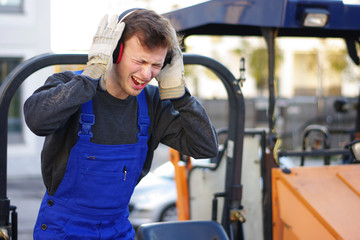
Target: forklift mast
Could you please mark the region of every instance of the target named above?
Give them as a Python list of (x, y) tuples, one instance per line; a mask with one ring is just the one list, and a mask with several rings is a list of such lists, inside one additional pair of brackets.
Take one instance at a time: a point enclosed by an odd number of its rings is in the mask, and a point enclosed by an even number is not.
[[(280, 152), (280, 141), (275, 131), (275, 114), (276, 100), (274, 79), (275, 61), (275, 39), (279, 37), (305, 37), (328, 38), (341, 38), (345, 41), (349, 56), (356, 65), (360, 64), (358, 49), (360, 42), (360, 3), (352, 1), (331, 0), (213, 0), (164, 14), (185, 38), (192, 35), (242, 36), (254, 36), (263, 37), (266, 43), (268, 55), (268, 128), (266, 140), (266, 161), (262, 162), (263, 198), (263, 205), (264, 239), (272, 239), (273, 235), (272, 198), (272, 184), (271, 169), (279, 167), (278, 156), (305, 156), (304, 152)], [(319, 153), (327, 158), (337, 154), (347, 154), (348, 150), (340, 150), (326, 149)], [(227, 168), (225, 176), (237, 177), (241, 176), (241, 172), (234, 176), (234, 169)], [(238, 195), (232, 195), (228, 201), (230, 205), (233, 200), (239, 203), (237, 196), (241, 196), (241, 189), (238, 189)], [(225, 188), (236, 185), (241, 186), (241, 182), (236, 183), (227, 181)], [(229, 126), (229, 133), (237, 131)], [(230, 229), (224, 224), (225, 230), (230, 234)], [(241, 170), (242, 162), (235, 163)], [(355, 131), (359, 132), (359, 124), (357, 123)], [(241, 158), (233, 160), (243, 161)], [(311, 155), (315, 153), (306, 153)]]

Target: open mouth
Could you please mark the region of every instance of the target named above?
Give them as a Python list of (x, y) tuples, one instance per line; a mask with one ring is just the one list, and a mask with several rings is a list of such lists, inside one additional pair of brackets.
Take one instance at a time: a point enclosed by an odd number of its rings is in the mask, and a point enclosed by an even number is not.
[(148, 81), (145, 81), (141, 80), (138, 78), (134, 76), (131, 76), (131, 77), (133, 81), (134, 86), (138, 89), (141, 89), (145, 87)]

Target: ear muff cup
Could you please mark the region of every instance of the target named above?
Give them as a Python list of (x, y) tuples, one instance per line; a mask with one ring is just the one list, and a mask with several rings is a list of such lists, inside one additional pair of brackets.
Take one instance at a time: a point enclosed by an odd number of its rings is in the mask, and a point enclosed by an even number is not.
[(118, 64), (120, 61), (122, 56), (124, 44), (120, 41), (119, 41), (116, 48), (115, 49), (113, 53), (113, 63)]
[[(124, 47), (122, 42), (120, 37), (120, 39), (113, 53), (113, 63), (118, 64), (120, 61), (122, 56), (123, 50)], [(118, 21), (121, 22), (125, 17), (129, 15), (133, 12), (137, 10), (143, 9), (141, 8), (132, 8), (134, 9), (129, 9), (125, 11), (121, 14), (119, 16)], [(126, 29), (126, 26), (125, 27)]]

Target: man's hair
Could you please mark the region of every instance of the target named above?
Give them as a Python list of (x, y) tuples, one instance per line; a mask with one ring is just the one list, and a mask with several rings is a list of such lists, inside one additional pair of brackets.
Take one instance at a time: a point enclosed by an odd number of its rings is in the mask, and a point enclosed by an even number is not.
[(169, 20), (158, 14), (155, 11), (142, 9), (137, 9), (132, 12), (121, 21), (125, 23), (125, 28), (120, 41), (124, 43), (129, 39), (135, 35), (139, 38), (141, 44), (149, 49), (152, 49), (156, 47), (165, 47), (170, 51), (179, 43), (179, 39), (173, 39), (173, 33), (174, 29)]

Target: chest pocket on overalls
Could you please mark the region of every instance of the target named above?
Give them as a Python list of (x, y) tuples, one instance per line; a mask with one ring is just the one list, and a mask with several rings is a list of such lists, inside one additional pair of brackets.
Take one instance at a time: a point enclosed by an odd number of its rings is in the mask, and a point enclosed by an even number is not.
[[(121, 151), (120, 155), (118, 151), (112, 153), (108, 152), (100, 154), (86, 154), (80, 159), (79, 163), (80, 175), (79, 180), (83, 186), (79, 193), (79, 200), (78, 204), (89, 207), (99, 208), (100, 205), (103, 208), (117, 208), (128, 204), (134, 187), (140, 173), (137, 159), (136, 150), (132, 151), (123, 149), (126, 151)], [(86, 201), (86, 199), (92, 199), (92, 201)]]

